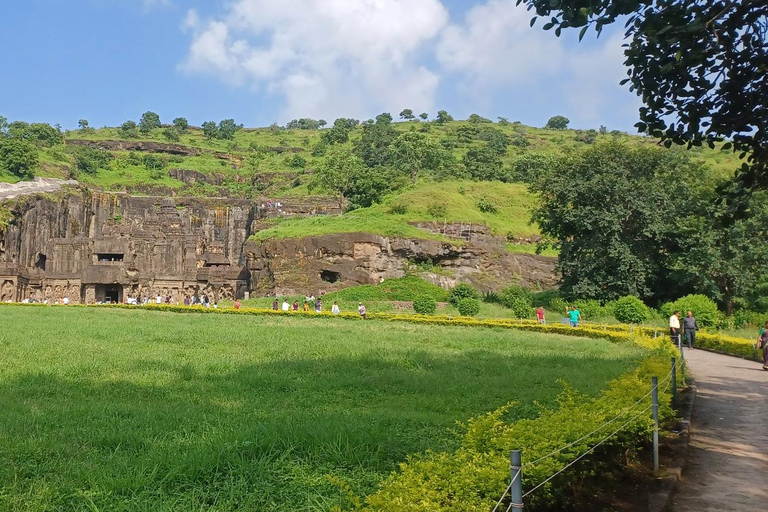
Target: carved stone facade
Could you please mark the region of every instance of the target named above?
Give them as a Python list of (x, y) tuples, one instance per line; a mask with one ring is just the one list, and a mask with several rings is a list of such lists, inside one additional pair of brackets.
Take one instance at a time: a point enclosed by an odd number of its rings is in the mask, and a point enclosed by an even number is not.
[[(257, 219), (277, 215), (306, 214), (303, 204), (262, 209), (261, 202), (227, 199), (136, 197), (118, 193), (104, 193), (81, 190), (62, 194), (56, 199), (42, 197), (28, 198), (23, 205), (17, 207), (16, 216), (0, 235), (0, 301), (27, 300), (70, 303), (125, 302), (128, 297), (168, 297), (179, 304), (186, 297), (207, 295), (211, 301), (244, 297), (250, 289), (250, 274), (244, 264), (243, 245), (257, 227)], [(329, 207), (314, 201), (314, 209)]]

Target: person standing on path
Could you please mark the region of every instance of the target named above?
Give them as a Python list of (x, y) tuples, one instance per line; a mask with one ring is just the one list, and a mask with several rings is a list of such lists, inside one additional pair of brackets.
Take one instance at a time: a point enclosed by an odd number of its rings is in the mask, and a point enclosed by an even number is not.
[(760, 334), (758, 338), (757, 348), (763, 350), (763, 370), (768, 370), (768, 322), (766, 322), (765, 326), (760, 330)]
[(679, 321), (680, 311), (675, 311), (669, 319), (670, 336), (673, 343), (677, 343), (680, 342), (680, 323)]
[(364, 321), (366, 318), (366, 312), (367, 314), (366, 308), (362, 303), (361, 301), (358, 306), (358, 312), (359, 314), (362, 318)]
[(699, 328), (698, 324), (691, 310), (687, 310), (686, 316), (683, 320), (683, 324), (682, 326), (684, 335), (688, 345), (688, 348), (692, 348), (695, 342), (696, 332)]
[(545, 324), (545, 312), (543, 306), (539, 306), (539, 307), (536, 312), (537, 319), (539, 324)]

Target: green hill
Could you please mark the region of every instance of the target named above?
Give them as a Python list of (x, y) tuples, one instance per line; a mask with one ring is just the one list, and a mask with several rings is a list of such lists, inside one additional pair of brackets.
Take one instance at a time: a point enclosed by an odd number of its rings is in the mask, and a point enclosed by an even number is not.
[[(44, 177), (73, 178), (96, 189), (144, 194), (167, 195), (227, 196), (240, 198), (302, 196), (309, 194), (307, 184), (323, 157), (323, 134), (332, 129), (289, 129), (276, 127), (237, 130), (229, 140), (207, 137), (202, 129), (193, 127), (180, 134), (166, 126), (143, 133), (134, 129), (131, 134), (119, 128), (72, 130), (59, 135), (46, 125), (13, 124), (17, 134), (34, 144), (38, 156), (33, 175)], [(256, 236), (260, 239), (303, 236), (339, 232), (367, 231), (393, 236), (443, 237), (412, 226), (417, 222), (485, 224), (494, 235), (507, 236), (512, 242), (537, 235), (536, 226), (529, 223), (529, 211), (535, 199), (522, 183), (452, 179), (441, 181), (429, 176), (389, 194), (378, 204), (339, 216), (279, 221)], [(656, 145), (653, 139), (604, 130), (547, 130), (509, 122), (494, 123), (475, 117), (474, 121), (430, 122), (398, 122), (391, 125), (396, 132), (418, 131), (437, 144), (459, 165), (467, 152), (490, 144), (490, 138), (504, 136), (500, 157), (506, 180), (515, 179), (515, 170), (530, 157), (557, 157), (601, 141), (618, 139), (632, 145)], [(695, 148), (690, 153), (693, 158), (725, 175), (730, 175), (740, 163), (732, 152)], [(363, 127), (357, 124), (349, 132), (349, 141), (342, 145), (351, 146), (363, 136)], [(16, 182), (19, 178), (0, 168), (0, 182)], [(531, 252), (533, 246), (511, 243), (508, 248), (514, 251)]]

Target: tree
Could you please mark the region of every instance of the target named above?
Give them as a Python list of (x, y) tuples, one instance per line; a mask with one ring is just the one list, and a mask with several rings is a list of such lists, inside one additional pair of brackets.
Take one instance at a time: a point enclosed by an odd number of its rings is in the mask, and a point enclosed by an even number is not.
[(542, 234), (560, 249), (557, 267), (561, 275), (561, 291), (568, 297), (604, 300), (613, 300), (626, 295), (633, 295), (653, 302), (681, 295), (681, 283), (671, 278), (669, 254), (681, 250), (677, 224), (679, 219), (689, 216), (692, 201), (679, 199), (697, 197), (700, 193), (697, 187), (709, 186), (706, 171), (679, 153), (652, 147), (634, 147), (617, 142), (595, 144), (584, 151), (563, 157), (551, 171), (543, 173), (531, 186), (532, 191), (539, 194), (540, 201), (531, 219), (540, 226)]
[(57, 129), (46, 123), (33, 123), (28, 127), (29, 140), (40, 146), (50, 147), (59, 144), (63, 143), (63, 135), (59, 129)]
[(501, 155), (505, 154), (510, 143), (510, 139), (501, 131), (491, 127), (487, 127), (480, 131), (479, 138), (487, 142), (488, 146)]
[(504, 117), (497, 117), (498, 123), (499, 125), (506, 126), (510, 124), (508, 118)]
[(701, 293), (719, 302), (728, 315), (733, 313), (737, 299), (751, 295), (762, 277), (768, 274), (768, 198), (765, 193), (759, 193), (750, 198), (748, 205), (751, 215), (732, 221), (728, 215), (728, 209), (725, 205), (716, 203), (710, 193), (699, 198), (693, 215), (678, 219), (678, 237), (685, 241), (683, 250), (670, 253), (670, 265), (671, 275), (692, 293)]
[(78, 122), (78, 128), (82, 131), (88, 131), (89, 127), (89, 123), (88, 120), (84, 119), (80, 119)]
[(570, 121), (569, 119), (561, 115), (557, 115), (550, 118), (545, 126), (546, 129), (563, 130), (567, 129), (567, 127)]
[(387, 160), (394, 168), (415, 182), (420, 171), (436, 171), (442, 163), (444, 152), (438, 144), (421, 133), (413, 131), (400, 134), (388, 147)]
[(325, 127), (327, 125), (327, 121), (323, 119), (319, 119), (321, 120), (318, 120), (318, 126), (321, 128)]
[(405, 109), (400, 112), (399, 117), (404, 120), (409, 121), (415, 119), (412, 109)]
[(355, 119), (339, 118), (334, 121), (333, 127), (323, 132), (321, 138), (321, 142), (328, 145), (333, 144), (341, 144), (346, 143), (349, 139), (349, 134), (359, 122)]
[(453, 121), (453, 117), (444, 110), (441, 110), (437, 112), (436, 122), (440, 124), (451, 122)]
[(90, 175), (96, 174), (99, 169), (106, 169), (112, 158), (111, 154), (107, 151), (86, 147), (76, 147), (73, 152), (75, 160), (75, 169), (79, 172), (83, 172)]
[(26, 140), (14, 138), (5, 138), (0, 140), (0, 167), (15, 176), (22, 179), (33, 179), (33, 171), (38, 162), (38, 150), (33, 144)]
[(518, 156), (512, 165), (512, 172), (509, 177), (512, 181), (528, 183), (532, 183), (536, 181), (556, 165), (556, 159), (550, 154), (545, 154), (529, 152), (525, 152)]
[(182, 117), (177, 117), (172, 122), (177, 131), (180, 135), (186, 133), (189, 127), (189, 124), (186, 118)]
[(469, 122), (474, 124), (491, 123), (492, 121), (477, 114), (474, 113), (469, 116), (468, 121)]
[(748, 159), (741, 168), (737, 186), (730, 190), (734, 198), (743, 198), (750, 189), (768, 186), (768, 83), (765, 66), (768, 61), (768, 45), (766, 39), (768, 5), (765, 1), (687, 0), (652, 1), (646, 0), (517, 0), (549, 21), (542, 27), (546, 30), (554, 28), (558, 37), (563, 29), (581, 27), (580, 39), (592, 25), (599, 34), (605, 25), (626, 20), (625, 63), (629, 77), (622, 82), (641, 97), (645, 105), (640, 110), (639, 132), (662, 138), (666, 144), (711, 145), (726, 139), (725, 149), (732, 148)]
[(128, 120), (121, 125), (120, 130), (121, 135), (126, 138), (134, 138), (138, 137), (138, 132), (136, 123), (132, 120)]
[(4, 135), (6, 132), (8, 128), (8, 121), (6, 117), (2, 116), (0, 116), (0, 135)]
[(464, 166), (469, 174), (473, 179), (489, 181), (502, 179), (503, 175), (503, 163), (497, 150), (493, 148), (486, 143), (483, 146), (471, 148), (465, 155), (463, 159)]
[(354, 144), (354, 148), (355, 152), (365, 163), (369, 167), (383, 166), (387, 165), (388, 150), (389, 146), (399, 134), (391, 124), (392, 120), (391, 114), (384, 113), (377, 116), (375, 122), (366, 121), (363, 125), (363, 132), (360, 139), (356, 140)]
[(215, 121), (207, 121), (202, 124), (202, 129), (204, 137), (209, 141), (214, 140), (212, 139), (218, 138), (219, 134), (219, 129)]
[(359, 157), (352, 153), (348, 149), (344, 148), (332, 152), (327, 156), (313, 174), (308, 186), (312, 190), (319, 188), (331, 191), (338, 195), (340, 208), (344, 208), (345, 197), (353, 190), (355, 179), (364, 172), (364, 163)]
[(139, 124), (139, 129), (142, 134), (146, 134), (150, 133), (153, 129), (160, 128), (161, 124), (159, 115), (151, 111), (147, 111), (141, 116)]
[(429, 118), (427, 117), (429, 117), (427, 113), (421, 113), (418, 117), (425, 121)]
[(218, 137), (225, 140), (232, 140), (235, 134), (238, 130), (242, 128), (242, 125), (237, 125), (233, 119), (228, 119), (220, 121), (218, 128)]
[(171, 142), (178, 142), (180, 139), (179, 131), (175, 126), (171, 126), (163, 129), (162, 133), (165, 138)]

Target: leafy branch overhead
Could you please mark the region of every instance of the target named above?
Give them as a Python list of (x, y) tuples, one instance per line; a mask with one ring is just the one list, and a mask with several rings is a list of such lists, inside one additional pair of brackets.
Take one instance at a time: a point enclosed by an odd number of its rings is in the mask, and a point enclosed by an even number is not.
[(768, 188), (768, 42), (768, 2), (758, 0), (517, 0), (535, 13), (531, 26), (541, 17), (546, 19), (543, 28), (559, 36), (563, 29), (580, 28), (580, 40), (591, 26), (599, 35), (604, 27), (617, 21), (625, 21), (626, 35), (625, 53), (628, 78), (624, 80), (646, 105), (640, 109), (639, 131), (661, 138), (666, 145), (685, 144), (689, 147), (725, 142), (723, 149), (733, 149), (744, 159), (735, 188), (730, 192), (738, 194), (757, 188)]

